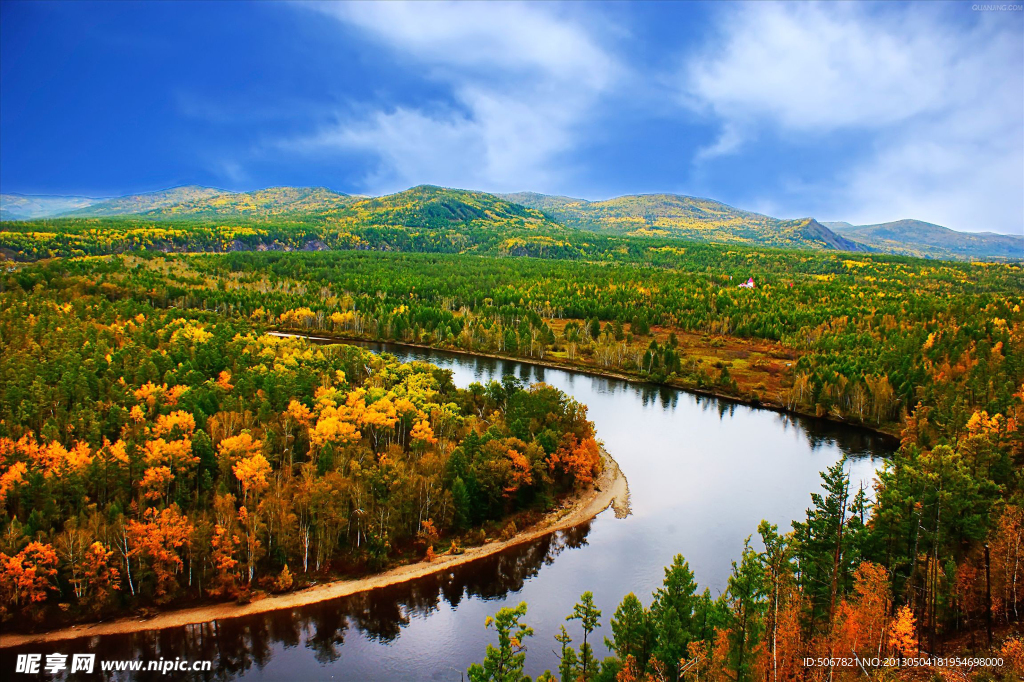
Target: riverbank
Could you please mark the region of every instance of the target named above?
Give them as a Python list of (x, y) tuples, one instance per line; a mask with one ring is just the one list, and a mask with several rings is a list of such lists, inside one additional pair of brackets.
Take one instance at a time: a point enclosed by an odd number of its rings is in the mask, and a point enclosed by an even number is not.
[(381, 340), (352, 335), (347, 335), (330, 332), (306, 333), (291, 330), (269, 331), (270, 335), (287, 338), (300, 338), (322, 343), (365, 343), (388, 344), (431, 351), (515, 362), (575, 372), (636, 383), (664, 386), (692, 393), (735, 402), (776, 412), (818, 419), (863, 429), (896, 441), (901, 437), (898, 425), (892, 425), (886, 428), (840, 418), (830, 414), (823, 414), (792, 408), (764, 397), (756, 398), (693, 386), (683, 380), (658, 382), (637, 373), (612, 370), (587, 363), (568, 361), (553, 361), (480, 351), (469, 351), (457, 348), (443, 348), (403, 341)]
[(602, 448), (603, 471), (594, 486), (577, 494), (544, 516), (541, 521), (524, 529), (508, 540), (487, 542), (482, 545), (467, 548), (460, 554), (440, 554), (431, 562), (422, 561), (393, 568), (383, 573), (352, 580), (341, 580), (314, 586), (295, 592), (271, 596), (243, 605), (232, 603), (214, 604), (165, 612), (149, 618), (127, 617), (112, 621), (78, 625), (47, 632), (16, 634), (0, 634), (0, 648), (16, 647), (26, 644), (179, 627), (297, 607), (361, 593), (417, 579), (486, 557), (557, 531), (571, 528), (591, 520), (608, 507), (612, 507), (616, 518), (623, 518), (630, 513), (628, 482), (615, 460)]

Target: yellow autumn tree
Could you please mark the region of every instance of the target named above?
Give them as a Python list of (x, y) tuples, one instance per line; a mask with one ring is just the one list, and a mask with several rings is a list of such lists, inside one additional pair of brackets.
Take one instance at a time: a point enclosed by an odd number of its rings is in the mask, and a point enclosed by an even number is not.
[(240, 460), (254, 455), (262, 451), (263, 444), (262, 440), (254, 439), (249, 431), (244, 431), (238, 435), (224, 438), (218, 445), (218, 458), (224, 468), (232, 466)]
[(418, 445), (420, 449), (436, 444), (437, 440), (429, 424), (426, 420), (419, 420), (414, 425), (410, 433), (410, 438), (414, 445)]
[(231, 468), (240, 486), (244, 504), (246, 504), (251, 496), (255, 499), (266, 490), (269, 485), (267, 477), (272, 471), (270, 464), (262, 454), (258, 453), (250, 457), (243, 458)]
[(169, 435), (173, 433), (181, 437), (191, 436), (194, 432), (196, 428), (195, 420), (192, 414), (182, 410), (174, 411), (167, 415), (159, 415), (156, 420), (151, 430), (152, 436), (159, 437)]
[(911, 609), (905, 605), (898, 609), (889, 629), (890, 643), (896, 655), (903, 657), (909, 657), (915, 654), (917, 650), (916, 619)]

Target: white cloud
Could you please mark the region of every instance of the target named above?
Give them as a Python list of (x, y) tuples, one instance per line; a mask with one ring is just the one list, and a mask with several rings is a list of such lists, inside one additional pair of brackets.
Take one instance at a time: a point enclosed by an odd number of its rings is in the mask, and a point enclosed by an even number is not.
[(621, 67), (580, 24), (560, 14), (556, 6), (495, 3), (317, 3), (309, 6), (358, 30), (424, 70), (425, 76), (448, 86), (454, 104), (434, 104), (429, 109), (401, 106), (373, 111), (361, 117), (340, 116), (337, 124), (287, 144), (306, 151), (362, 151), (378, 156), (379, 166), (366, 180), (369, 191), (389, 191), (423, 183), (496, 190), (541, 187), (553, 182), (560, 170), (559, 156), (573, 145), (593, 103), (617, 78)]
[[(854, 133), (870, 140), (863, 154), (817, 190), (821, 197), (798, 199), (802, 207), (822, 207), (834, 217), (861, 223), (914, 217), (966, 230), (1024, 231), (1024, 65), (1021, 58), (1022, 41), (1013, 16), (951, 16), (919, 4), (894, 8), (842, 3), (729, 5), (718, 26), (719, 34), (704, 51), (692, 56), (684, 70), (683, 102), (721, 122), (722, 136), (698, 154), (698, 161), (742, 151), (764, 129), (812, 143), (829, 135)], [(966, 19), (969, 25), (955, 24), (953, 18)]]

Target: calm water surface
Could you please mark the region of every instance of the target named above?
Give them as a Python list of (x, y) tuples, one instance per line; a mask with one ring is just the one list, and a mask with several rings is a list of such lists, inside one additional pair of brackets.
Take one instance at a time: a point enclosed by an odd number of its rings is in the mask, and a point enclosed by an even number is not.
[[(506, 604), (529, 603), (526, 620), (536, 632), (528, 643), (528, 673), (534, 675), (557, 666), (553, 637), (583, 590), (591, 590), (604, 617), (595, 642), (599, 660), (607, 654), (601, 640), (610, 633), (608, 622), (622, 596), (633, 591), (647, 604), (675, 553), (685, 555), (699, 583), (717, 593), (725, 589), (731, 561), (738, 558), (744, 541), (764, 518), (787, 530), (792, 519), (801, 518), (820, 482), (818, 473), (846, 455), (853, 482), (868, 486), (893, 444), (868, 432), (819, 420), (800, 418), (674, 390), (519, 363), (388, 345), (368, 344), (375, 351), (387, 350), (402, 359), (423, 359), (451, 370), (459, 387), (513, 374), (528, 382), (546, 381), (586, 404), (602, 440), (629, 480), (632, 515), (617, 520), (609, 508), (590, 523), (441, 574), (366, 594), (283, 611), (201, 625), (125, 635), (88, 638), (0, 652), (0, 670), (12, 671), (14, 653), (97, 653), (98, 659), (159, 658), (213, 659), (214, 672), (192, 679), (291, 680), (458, 680), (470, 663), (481, 660), (494, 631), (484, 629), (484, 619)], [(174, 679), (151, 672), (135, 679)], [(571, 623), (570, 632), (578, 637), (578, 622)]]

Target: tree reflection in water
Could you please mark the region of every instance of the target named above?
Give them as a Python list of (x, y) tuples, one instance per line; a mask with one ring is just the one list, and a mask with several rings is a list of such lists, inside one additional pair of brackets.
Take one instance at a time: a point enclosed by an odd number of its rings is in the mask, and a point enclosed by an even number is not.
[[(156, 660), (163, 659), (213, 660), (213, 672), (191, 674), (190, 680), (232, 680), (253, 668), (262, 669), (276, 652), (302, 645), (311, 650), (321, 666), (339, 660), (348, 630), (352, 626), (372, 640), (386, 643), (397, 639), (413, 618), (426, 616), (438, 610), (442, 599), (454, 608), (466, 597), (498, 600), (523, 589), (525, 583), (565, 550), (585, 546), (592, 525), (588, 522), (567, 530), (559, 531), (473, 562), (405, 583), (311, 605), (207, 623), (130, 634), (69, 640), (51, 645), (33, 645), (0, 651), (0, 669), (14, 669), (17, 653), (97, 653), (97, 660)], [(168, 680), (159, 672), (144, 671), (130, 675), (106, 673), (108, 680)], [(60, 680), (96, 680), (97, 676), (79, 673), (53, 676)]]

